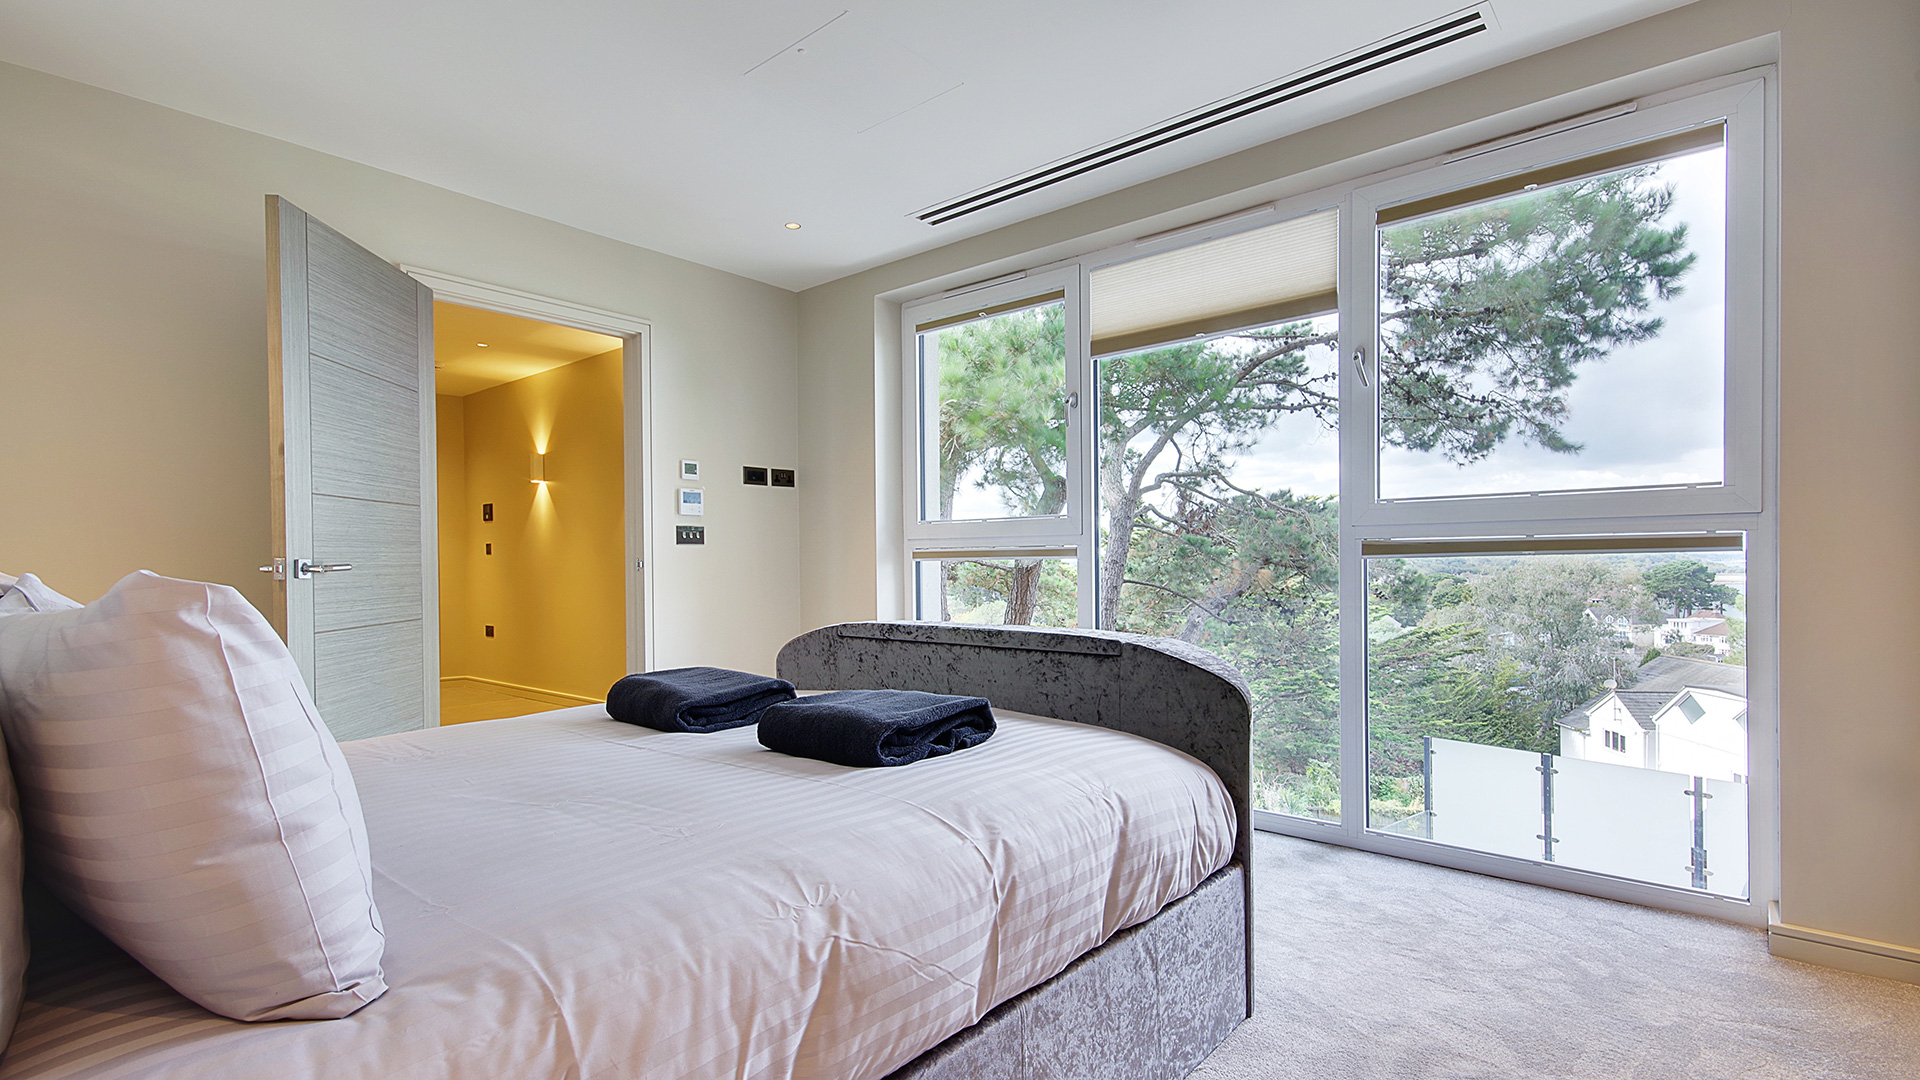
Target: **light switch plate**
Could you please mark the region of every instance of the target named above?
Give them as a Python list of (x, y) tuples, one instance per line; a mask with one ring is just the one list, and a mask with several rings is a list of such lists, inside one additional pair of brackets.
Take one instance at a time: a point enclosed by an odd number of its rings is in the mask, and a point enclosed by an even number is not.
[(677, 525), (676, 530), (676, 544), (683, 545), (704, 545), (704, 526)]

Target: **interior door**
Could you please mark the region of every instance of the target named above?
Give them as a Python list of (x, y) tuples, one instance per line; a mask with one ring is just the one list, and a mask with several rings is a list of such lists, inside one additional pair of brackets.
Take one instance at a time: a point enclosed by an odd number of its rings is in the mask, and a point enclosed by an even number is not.
[(328, 726), (341, 740), (433, 726), (438, 718), (438, 606), (434, 538), (432, 290), (278, 196), (268, 196), (269, 358), (273, 538), (274, 616)]

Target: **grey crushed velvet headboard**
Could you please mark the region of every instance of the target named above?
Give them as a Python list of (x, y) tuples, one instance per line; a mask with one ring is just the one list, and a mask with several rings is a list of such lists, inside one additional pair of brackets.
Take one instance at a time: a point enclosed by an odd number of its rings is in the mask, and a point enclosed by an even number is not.
[(1244, 680), (1230, 665), (1207, 651), (1176, 640), (1097, 630), (994, 627), (918, 622), (855, 622), (827, 626), (793, 638), (778, 653), (777, 674), (805, 690), (889, 688), (986, 697), (997, 707), (1105, 727), (1148, 738), (1183, 751), (1214, 769), (1235, 802), (1238, 827), (1234, 861), (1247, 869), (1246, 914), (1251, 921), (1251, 703)]

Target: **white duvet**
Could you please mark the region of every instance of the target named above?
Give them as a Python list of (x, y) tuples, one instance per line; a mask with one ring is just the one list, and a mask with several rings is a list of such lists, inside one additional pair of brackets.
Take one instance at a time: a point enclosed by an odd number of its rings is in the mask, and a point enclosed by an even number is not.
[(712, 734), (660, 733), (613, 722), (595, 706), (343, 744), (362, 795), (374, 856), (376, 898), (386, 925), (388, 994), (345, 1020), (247, 1025), (210, 1016), (124, 962), (78, 969), (38, 983), (0, 1070), (0, 1080), (36, 1077), (354, 1078), (803, 1078), (873, 1080), (884, 1076), (1127, 926), (1147, 919), (1229, 860), (1234, 840), (1233, 808), (1224, 787), (1207, 767), (1162, 745), (1102, 729), (1002, 712), (1000, 733), (975, 750), (902, 768), (857, 770), (765, 751), (748, 728)]

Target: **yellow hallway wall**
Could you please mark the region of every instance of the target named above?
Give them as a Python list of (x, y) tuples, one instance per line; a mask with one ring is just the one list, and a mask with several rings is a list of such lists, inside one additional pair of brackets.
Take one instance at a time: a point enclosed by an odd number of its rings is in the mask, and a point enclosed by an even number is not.
[[(442, 493), (442, 532), (465, 547), (457, 557), (465, 573), (464, 584), (442, 572), (443, 590), (456, 590), (465, 601), (459, 613), (443, 601), (442, 641), (455, 641), (454, 653), (443, 656), (442, 675), (463, 675), (598, 699), (626, 671), (624, 466), (621, 349), (462, 397), (464, 457), (463, 502), (457, 505)], [(544, 447), (548, 484), (535, 485), (529, 479), (529, 455)], [(494, 504), (494, 521), (481, 521), (481, 504)], [(493, 639), (483, 635), (487, 623), (496, 627)], [(450, 515), (464, 524), (449, 527)]]
[(469, 625), (467, 595), (469, 522), (467, 516), (466, 481), (465, 398), (436, 394), (436, 463), (438, 510), (438, 560), (440, 608), (440, 659), (442, 676), (465, 673), (469, 664), (465, 628)]

